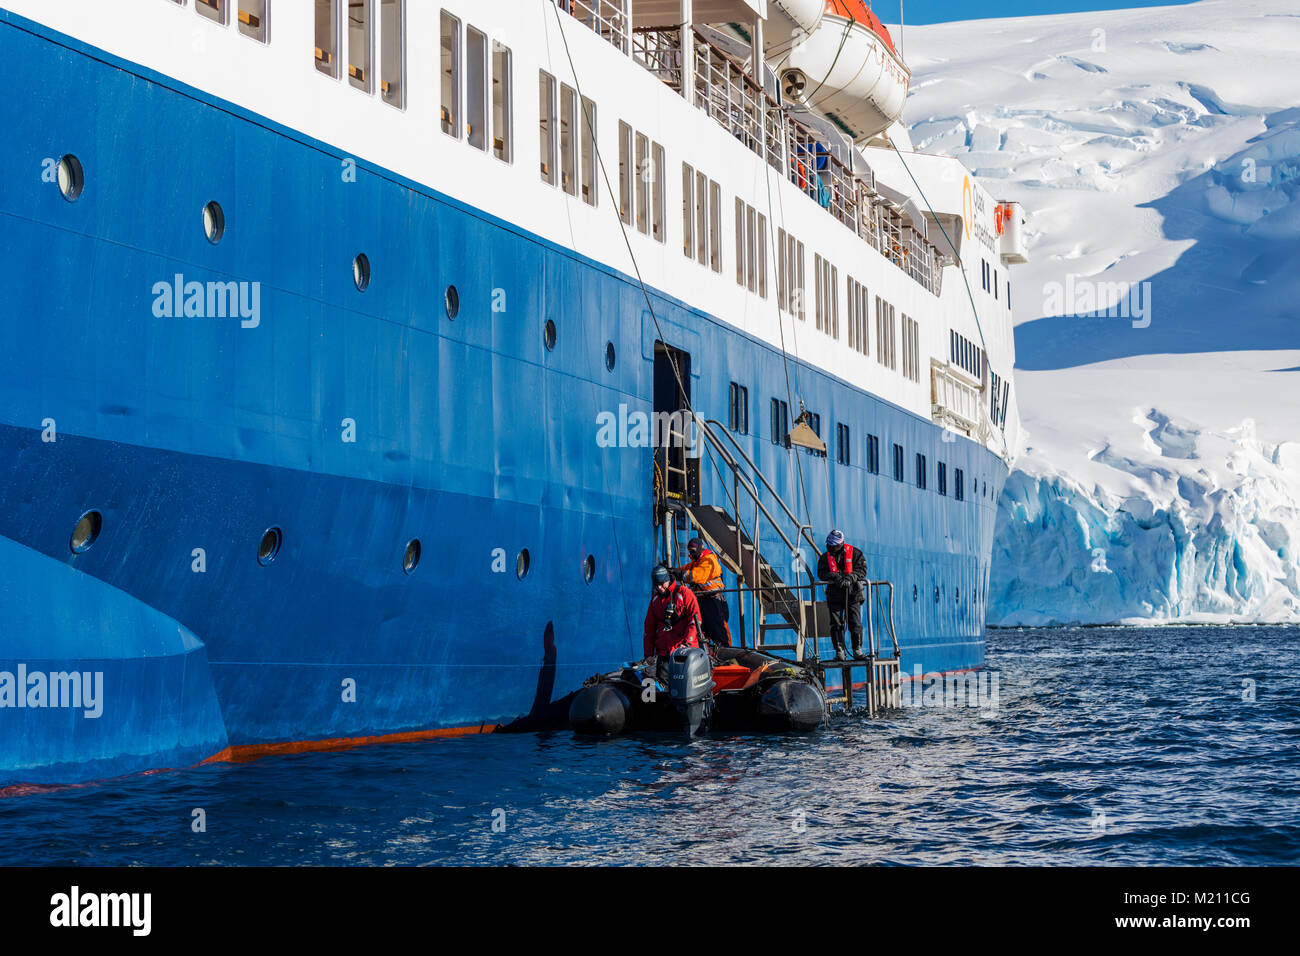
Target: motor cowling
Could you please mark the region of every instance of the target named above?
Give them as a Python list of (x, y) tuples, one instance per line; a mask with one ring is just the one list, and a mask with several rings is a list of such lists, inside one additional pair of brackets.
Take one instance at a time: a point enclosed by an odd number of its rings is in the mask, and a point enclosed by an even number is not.
[(680, 647), (672, 653), (669, 662), (669, 691), (670, 699), (683, 719), (684, 726), (689, 736), (694, 736), (706, 727), (712, 712), (713, 690), (712, 669), (708, 653), (699, 647)]

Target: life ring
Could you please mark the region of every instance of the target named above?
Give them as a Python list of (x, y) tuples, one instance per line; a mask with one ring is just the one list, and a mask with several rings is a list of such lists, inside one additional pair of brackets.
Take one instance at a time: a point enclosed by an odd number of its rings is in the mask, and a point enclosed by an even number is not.
[(995, 222), (996, 234), (999, 236), (1003, 235), (1005, 226), (1010, 217), (1010, 207), (999, 203), (995, 208)]

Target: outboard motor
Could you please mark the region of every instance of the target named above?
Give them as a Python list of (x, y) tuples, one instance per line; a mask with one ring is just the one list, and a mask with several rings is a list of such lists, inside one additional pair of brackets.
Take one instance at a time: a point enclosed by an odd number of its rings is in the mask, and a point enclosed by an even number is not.
[(680, 647), (672, 653), (669, 663), (669, 689), (670, 699), (682, 718), (688, 736), (694, 737), (707, 728), (712, 716), (713, 702), (713, 684), (711, 664), (708, 653), (699, 647)]

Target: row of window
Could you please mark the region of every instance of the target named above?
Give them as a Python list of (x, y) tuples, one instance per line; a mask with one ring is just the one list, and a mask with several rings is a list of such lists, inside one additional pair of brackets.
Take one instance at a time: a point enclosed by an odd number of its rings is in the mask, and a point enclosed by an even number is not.
[[(314, 36), (316, 69), (334, 80), (346, 75), (349, 85), (367, 94), (373, 94), (377, 88), (383, 101), (399, 109), (405, 108), (404, 39), (405, 0), (346, 0), (315, 0)], [(195, 0), (196, 6), (211, 5), (215, 0)], [(241, 0), (241, 26), (245, 0)]]
[(1004, 380), (990, 369), (990, 420), (999, 427), (1004, 426), (1008, 403), (1010, 382)]
[[(103, 516), (99, 510), (89, 510), (80, 516), (69, 538), (69, 548), (75, 554), (84, 554), (97, 542), (103, 529)], [(259, 565), (268, 566), (275, 561), (283, 547), (283, 532), (277, 525), (264, 530), (256, 554)], [(422, 545), (419, 538), (412, 538), (406, 543), (401, 561), (402, 570), (409, 575), (418, 567), (422, 553)], [(531, 557), (528, 548), (523, 548), (518, 552), (516, 560), (516, 577), (522, 581), (531, 570)], [(581, 571), (584, 581), (589, 584), (594, 580), (596, 567), (595, 556), (589, 553), (581, 564)], [(193, 555), (197, 561), (200, 552), (196, 550)]]
[(835, 266), (819, 255), (815, 255), (814, 266), (816, 301), (816, 328), (836, 339), (839, 339), (838, 278), (838, 271)]
[(804, 298), (805, 280), (804, 266), (805, 256), (805, 245), (783, 229), (778, 229), (777, 248), (778, 259), (777, 268), (777, 291), (778, 305), (781, 310), (802, 320), (806, 318)]
[[(729, 391), (729, 427), (733, 433), (745, 435), (750, 433), (749, 395), (747, 387), (732, 381)], [(772, 443), (789, 446), (788, 438), (790, 427), (788, 402), (773, 397), (770, 401), (770, 435)], [(850, 466), (853, 462), (851, 428), (843, 423), (836, 423), (835, 445), (836, 463)], [(880, 474), (880, 442), (878, 436), (868, 433), (866, 448), (866, 470), (872, 474)], [(917, 487), (923, 490), (928, 488), (928, 467), (926, 455), (918, 453), (915, 457), (914, 479)], [(893, 477), (897, 481), (905, 481), (905, 452), (900, 444), (892, 444)], [(948, 465), (940, 461), (936, 466), (937, 492), (945, 497), (948, 493)], [(953, 469), (953, 497), (957, 500), (965, 500), (965, 477), (963, 469)], [(808, 412), (808, 425), (821, 438), (821, 422), (819, 413)], [(809, 454), (826, 455), (807, 448)]]
[(645, 134), (633, 130), (626, 122), (619, 122), (620, 177), (620, 215), (625, 224), (634, 225), (638, 232), (651, 236), (659, 243), (666, 242), (664, 165), (665, 153), (662, 145), (649, 139)]
[(715, 273), (722, 273), (721, 236), (722, 229), (721, 186), (696, 169), (683, 162), (682, 172), (683, 194), (683, 253), (688, 258), (694, 258), (702, 265), (709, 265)]
[(735, 200), (736, 256), (736, 273), (737, 283), (763, 298), (767, 299), (767, 221), (765, 216), (738, 196)]
[[(987, 260), (981, 260), (982, 266), (982, 284), (984, 292), (991, 292), (996, 301), (999, 297), (999, 273), (995, 265), (991, 265)], [(1009, 279), (1005, 284), (1005, 300), (1007, 309), (1011, 310), (1011, 285)]]
[[(236, 20), (241, 34), (263, 43), (267, 43), (269, 37), (267, 21), (269, 0), (238, 0)], [(231, 0), (195, 0), (195, 11), (201, 16), (223, 26), (228, 25), (230, 16)], [(187, 0), (173, 0), (177, 5), (184, 6)]]
[(950, 361), (967, 372), (976, 379), (982, 380), (985, 361), (985, 353), (982, 349), (956, 331), (950, 329)]
[[(443, 132), (456, 139), (464, 138), (469, 145), (484, 152), (491, 151), (496, 158), (507, 163), (513, 162), (512, 54), (510, 49), (495, 41), (489, 42), (485, 33), (470, 25), (463, 29), (460, 20), (443, 10), (440, 19), (440, 125)], [(387, 98), (389, 87), (383, 87)]]

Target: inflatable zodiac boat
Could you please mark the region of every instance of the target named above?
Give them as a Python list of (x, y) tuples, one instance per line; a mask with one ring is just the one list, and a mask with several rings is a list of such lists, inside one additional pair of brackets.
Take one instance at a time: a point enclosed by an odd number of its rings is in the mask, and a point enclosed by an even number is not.
[(723, 647), (715, 649), (716, 662), (701, 648), (680, 648), (669, 658), (667, 687), (655, 677), (655, 670), (640, 663), (589, 679), (572, 701), (569, 717), (573, 730), (579, 734), (607, 736), (633, 731), (680, 730), (693, 737), (713, 729), (768, 732), (811, 731), (819, 727), (826, 714), (825, 692), (813, 670), (753, 649)]

